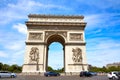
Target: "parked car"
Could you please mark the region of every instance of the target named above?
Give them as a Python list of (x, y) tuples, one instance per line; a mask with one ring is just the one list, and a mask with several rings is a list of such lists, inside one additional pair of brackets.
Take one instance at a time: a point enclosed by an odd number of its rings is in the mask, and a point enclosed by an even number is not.
[(60, 76), (60, 74), (56, 72), (47, 72), (43, 74), (45, 75), (43, 76), (47, 76), (45, 77), (50, 76)]
[(120, 80), (120, 72), (114, 71), (107, 74), (107, 75), (110, 80)]
[(95, 72), (89, 72), (93, 75), (91, 76), (97, 76), (97, 73)]
[(80, 77), (91, 77), (93, 75), (89, 72), (87, 71), (83, 71), (81, 72), (80, 73)]
[(14, 78), (18, 76), (14, 73), (13, 73), (6, 71), (0, 71), (0, 78), (5, 77), (9, 77)]
[(118, 80), (120, 80), (120, 72), (116, 73), (117, 77), (118, 75)]

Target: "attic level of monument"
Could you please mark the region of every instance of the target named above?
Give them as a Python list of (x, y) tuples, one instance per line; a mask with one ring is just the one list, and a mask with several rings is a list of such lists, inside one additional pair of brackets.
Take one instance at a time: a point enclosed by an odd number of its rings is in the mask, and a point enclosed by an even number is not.
[(29, 15), (29, 20), (27, 21), (32, 22), (62, 22), (67, 23), (65, 22), (74, 23), (85, 23), (83, 19), (85, 18), (82, 16), (60, 16), (46, 15), (41, 16), (43, 15)]
[(40, 18), (38, 17), (43, 18), (72, 18), (79, 19), (77, 18), (84, 19), (84, 16), (80, 15), (75, 16), (77, 15), (48, 15), (36, 14), (29, 14), (28, 17), (31, 18), (29, 17)]
[[(45, 28), (43, 27), (44, 25), (46, 29), (50, 29), (49, 28), (51, 25), (54, 29), (57, 29), (58, 28), (59, 29), (57, 30), (62, 29), (63, 26), (65, 31), (67, 26), (67, 29), (69, 25), (69, 29), (76, 29), (77, 31), (77, 29), (81, 30), (82, 29), (83, 31), (86, 25), (86, 21), (85, 23), (84, 18), (83, 16), (61, 16), (47, 15), (31, 15), (33, 14), (29, 15), (29, 20), (27, 21), (26, 22), (27, 27), (30, 28), (28, 27), (32, 28), (36, 28), (36, 27), (41, 29)], [(57, 26), (57, 28), (55, 28), (53, 27), (56, 26)]]

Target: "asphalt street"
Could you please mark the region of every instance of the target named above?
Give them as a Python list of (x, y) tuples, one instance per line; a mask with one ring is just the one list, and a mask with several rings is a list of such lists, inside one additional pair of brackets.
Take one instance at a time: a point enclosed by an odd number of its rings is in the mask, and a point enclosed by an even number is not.
[(110, 80), (106, 77), (108, 76), (100, 76), (86, 77), (72, 76), (64, 76), (50, 77), (46, 77), (38, 75), (19, 75), (15, 78), (0, 78), (0, 80)]

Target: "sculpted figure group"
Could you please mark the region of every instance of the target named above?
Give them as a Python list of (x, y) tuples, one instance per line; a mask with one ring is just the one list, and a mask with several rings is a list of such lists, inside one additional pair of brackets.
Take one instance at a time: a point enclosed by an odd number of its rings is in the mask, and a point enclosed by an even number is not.
[(37, 62), (39, 58), (39, 49), (36, 47), (32, 47), (30, 53), (29, 58), (30, 56), (30, 62), (34, 62), (32, 61)]
[(82, 62), (82, 52), (80, 48), (74, 48), (76, 49), (72, 49), (73, 55), (73, 57), (72, 58), (74, 62)]

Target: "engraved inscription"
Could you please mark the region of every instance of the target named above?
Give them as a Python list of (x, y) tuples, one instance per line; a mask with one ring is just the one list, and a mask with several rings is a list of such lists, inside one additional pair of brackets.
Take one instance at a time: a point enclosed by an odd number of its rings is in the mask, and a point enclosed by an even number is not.
[(77, 47), (78, 48), (72, 49), (73, 55), (72, 59), (73, 59), (74, 62), (82, 62), (82, 50), (81, 49)]
[(42, 33), (30, 33), (29, 36), (29, 40), (42, 40), (42, 36), (43, 38)]
[(76, 40), (74, 41), (83, 40), (83, 38), (82, 33), (70, 33), (70, 39), (71, 41)]

